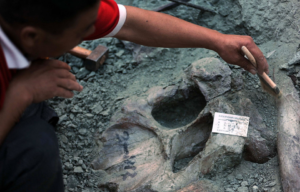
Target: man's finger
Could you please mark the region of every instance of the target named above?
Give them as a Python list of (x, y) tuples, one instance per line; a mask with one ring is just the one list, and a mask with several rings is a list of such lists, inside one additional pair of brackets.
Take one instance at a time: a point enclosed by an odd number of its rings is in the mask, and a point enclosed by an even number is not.
[(58, 60), (46, 60), (44, 61), (48, 63), (47, 64), (54, 68), (62, 69), (71, 70), (71, 67), (66, 63), (62, 61)]
[(72, 91), (59, 87), (58, 86), (55, 92), (55, 96), (66, 98), (71, 98), (75, 95), (74, 94)]
[(257, 70), (252, 64), (249, 60), (243, 57), (242, 59), (241, 57), (241, 60), (238, 64), (238, 65), (247, 71), (248, 71), (253, 74), (256, 74), (257, 72)]
[(61, 79), (57, 82), (57, 84), (58, 86), (65, 89), (69, 90), (82, 91), (83, 87), (77, 82), (70, 79), (67, 79), (63, 78)]
[(268, 74), (269, 70), (268, 72), (268, 64), (266, 59), (260, 49), (255, 45), (255, 47), (250, 49), (249, 50), (251, 54), (252, 54), (256, 61), (257, 66), (257, 70), (259, 74), (262, 74), (264, 72)]
[(257, 64), (257, 69), (259, 74), (262, 74), (264, 72), (268, 74), (269, 73), (268, 64), (266, 58), (263, 56), (258, 57), (256, 58)]
[(57, 77), (62, 78), (70, 79), (74, 81), (76, 81), (76, 79), (75, 75), (74, 75), (70, 72), (67, 70), (60, 69), (56, 69), (52, 72), (55, 73)]

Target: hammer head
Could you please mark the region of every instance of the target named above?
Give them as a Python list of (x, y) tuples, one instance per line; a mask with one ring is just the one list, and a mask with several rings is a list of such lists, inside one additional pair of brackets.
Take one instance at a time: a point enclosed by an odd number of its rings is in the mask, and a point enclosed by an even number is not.
[(92, 71), (96, 71), (105, 61), (108, 56), (108, 48), (104, 46), (100, 45), (98, 45), (85, 60), (84, 63), (85, 68)]

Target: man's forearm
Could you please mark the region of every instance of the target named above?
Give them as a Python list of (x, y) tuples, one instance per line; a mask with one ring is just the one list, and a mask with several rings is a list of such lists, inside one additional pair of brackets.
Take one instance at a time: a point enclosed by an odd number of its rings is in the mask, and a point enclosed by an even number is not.
[[(268, 73), (268, 64), (266, 59), (261, 51), (250, 36), (238, 35), (233, 35), (223, 34), (213, 30), (193, 24), (169, 15), (157, 12), (145, 10), (130, 6), (126, 6), (127, 13), (127, 17), (124, 25), (115, 37), (125, 40), (148, 46), (158, 47), (181, 48), (206, 48), (217, 52), (225, 62), (232, 64), (235, 64), (254, 74), (258, 71), (259, 75), (264, 72)], [(242, 46), (247, 47), (256, 60), (257, 64), (256, 68), (245, 58), (241, 51)]]
[(149, 11), (130, 6), (126, 6), (127, 16), (125, 24), (116, 37), (124, 40), (128, 40), (136, 43), (149, 46), (159, 47), (182, 48), (189, 47), (208, 48), (206, 49), (216, 50), (217, 46), (220, 42), (222, 34), (214, 30), (208, 29), (185, 21), (169, 15), (157, 12)]
[(30, 103), (29, 98), (27, 98), (25, 94), (22, 94), (22, 91), (15, 90), (9, 89), (7, 92), (4, 104), (2, 108), (1, 110), (0, 108), (0, 145), (2, 144), (5, 138), (11, 129), (14, 125), (19, 119), (23, 112)]

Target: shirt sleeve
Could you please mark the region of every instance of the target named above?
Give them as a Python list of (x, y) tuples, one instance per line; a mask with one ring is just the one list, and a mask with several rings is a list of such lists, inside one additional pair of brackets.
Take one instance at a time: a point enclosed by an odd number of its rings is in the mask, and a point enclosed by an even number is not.
[(90, 40), (97, 39), (103, 37), (111, 37), (117, 34), (124, 24), (126, 19), (126, 8), (122, 5), (118, 4), (113, 0), (101, 0), (100, 5), (98, 12), (98, 16), (95, 25), (96, 30), (93, 34), (86, 38), (84, 39), (86, 40)]

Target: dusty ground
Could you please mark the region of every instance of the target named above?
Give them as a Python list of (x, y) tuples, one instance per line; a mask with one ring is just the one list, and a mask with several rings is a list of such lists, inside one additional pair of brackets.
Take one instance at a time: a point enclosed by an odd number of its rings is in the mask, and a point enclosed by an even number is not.
[[(177, 77), (193, 62), (204, 57), (218, 57), (217, 53), (203, 49), (189, 49), (147, 48), (133, 45), (114, 38), (107, 38), (88, 42), (84, 42), (80, 45), (92, 49), (99, 44), (109, 47), (110, 55), (102, 68), (95, 72), (89, 72), (82, 65), (82, 60), (69, 55), (66, 58), (78, 80), (84, 87), (83, 92), (75, 94), (73, 99), (64, 99), (56, 98), (48, 102), (57, 112), (60, 117), (57, 134), (59, 139), (61, 156), (63, 165), (64, 181), (67, 191), (89, 192), (98, 191), (97, 184), (101, 178), (101, 174), (92, 170), (90, 166), (91, 160), (96, 156), (95, 145), (95, 138), (108, 127), (110, 118), (114, 112), (120, 105), (123, 100), (133, 95), (140, 95), (152, 87), (170, 85), (177, 81)], [(193, 0), (189, 2), (217, 9), (220, 13), (216, 15), (201, 12), (196, 9), (180, 6), (164, 12), (188, 21), (215, 29), (225, 33), (246, 34), (252, 36), (267, 58), (270, 65), (270, 76), (277, 81), (272, 62), (285, 63), (293, 57), (297, 50), (298, 24), (299, 18), (295, 8), (299, 4), (295, 1), (287, 1), (269, 0), (245, 2), (241, 1), (232, 1), (205, 0), (199, 1)], [(205, 176), (220, 184), (225, 192), (237, 191), (242, 192), (267, 191), (282, 192), (277, 156), (264, 164), (260, 164), (244, 161), (234, 169), (227, 170), (221, 173)], [(237, 81), (243, 80), (244, 88), (248, 93), (252, 102), (256, 105), (266, 124), (267, 128), (275, 132), (277, 131), (277, 118), (276, 105), (274, 99), (262, 91), (257, 77), (247, 73), (238, 67), (230, 66)], [(150, 10), (170, 2), (163, 0), (155, 1), (117, 0), (118, 3), (140, 7)], [(182, 161), (175, 165), (179, 170), (186, 162)]]

